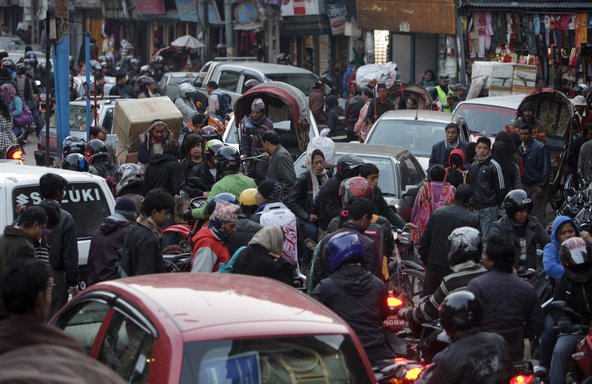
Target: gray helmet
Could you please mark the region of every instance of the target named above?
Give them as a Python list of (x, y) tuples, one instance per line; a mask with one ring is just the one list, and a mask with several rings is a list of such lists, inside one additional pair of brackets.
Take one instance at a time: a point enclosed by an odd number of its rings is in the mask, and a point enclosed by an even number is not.
[(464, 227), (456, 228), (448, 237), (449, 252), (448, 256), (451, 266), (468, 260), (467, 258), (472, 259), (481, 255), (482, 249), (482, 241), (480, 232), (476, 228), (464, 226)]
[(184, 98), (188, 97), (187, 96), (187, 94), (194, 94), (197, 92), (195, 88), (191, 84), (185, 83), (183, 83), (179, 85), (178, 89), (179, 93), (179, 97)]

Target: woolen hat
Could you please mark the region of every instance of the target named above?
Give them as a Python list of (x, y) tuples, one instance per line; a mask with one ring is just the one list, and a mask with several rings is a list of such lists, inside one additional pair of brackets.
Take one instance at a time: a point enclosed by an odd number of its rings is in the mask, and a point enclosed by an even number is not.
[(130, 199), (125, 197), (121, 197), (121, 198), (117, 200), (115, 207), (115, 212), (123, 216), (128, 219), (135, 220), (137, 217), (136, 204)]
[(217, 219), (221, 221), (236, 221), (238, 217), (238, 213), (241, 208), (237, 205), (233, 204), (223, 200), (221, 200), (216, 202), (216, 206), (213, 213), (212, 212), (211, 218)]
[(253, 102), (251, 106), (251, 110), (263, 110), (265, 107), (265, 105), (262, 99), (260, 98), (256, 98)]
[(277, 201), (281, 200), (282, 188), (281, 183), (275, 180), (269, 179), (261, 182), (258, 186), (257, 190), (262, 196), (268, 200), (277, 200)]

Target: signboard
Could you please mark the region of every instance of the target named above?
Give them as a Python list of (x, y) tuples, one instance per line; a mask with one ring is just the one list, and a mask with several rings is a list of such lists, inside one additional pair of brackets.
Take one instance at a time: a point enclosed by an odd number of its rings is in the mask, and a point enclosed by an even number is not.
[(100, 9), (101, 7), (101, 1), (99, 0), (76, 0), (75, 3), (75, 8), (80, 9)]
[(179, 18), (181, 21), (194, 22), (198, 22), (197, 5), (197, 0), (175, 0)]
[(331, 30), (333, 35), (344, 35), (345, 29), (347, 10), (345, 4), (341, 3), (336, 3), (334, 4), (326, 4), (327, 10), (326, 12), (330, 22)]
[(117, 19), (129, 19), (129, 14), (127, 8), (126, 0), (103, 0), (101, 3), (103, 16), (104, 18)]
[(319, 0), (283, 0), (281, 7), (281, 16), (295, 16), (316, 15), (320, 14), (319, 4)]
[(163, 0), (136, 0), (136, 12), (139, 14), (144, 14), (148, 15), (153, 14), (162, 14), (166, 13), (166, 12)]

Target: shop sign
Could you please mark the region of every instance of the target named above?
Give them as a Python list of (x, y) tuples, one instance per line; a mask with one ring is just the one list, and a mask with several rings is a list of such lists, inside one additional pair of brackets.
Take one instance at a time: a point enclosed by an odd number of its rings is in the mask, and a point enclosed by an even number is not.
[(178, 12), (179, 19), (182, 21), (193, 22), (198, 22), (197, 5), (197, 0), (176, 0), (176, 5)]
[(75, 8), (80, 9), (100, 9), (101, 7), (101, 1), (99, 0), (76, 0), (75, 3)]
[(283, 0), (281, 7), (281, 16), (295, 16), (316, 15), (320, 14), (319, 4), (319, 0)]
[(330, 23), (331, 29), (333, 35), (343, 35), (345, 30), (346, 19), (347, 11), (345, 4), (340, 2), (332, 4), (326, 4), (327, 9), (326, 13)]
[(139, 14), (149, 15), (154, 14), (162, 14), (166, 13), (166, 12), (163, 0), (136, 0), (136, 12)]
[(129, 17), (126, 0), (104, 0), (101, 1), (103, 16), (104, 18), (113, 19), (128, 19)]
[(234, 29), (239, 30), (253, 30), (257, 29), (261, 27), (261, 23), (259, 15), (259, 8), (254, 0), (246, 0), (241, 2), (240, 2), (233, 5), (233, 25)]

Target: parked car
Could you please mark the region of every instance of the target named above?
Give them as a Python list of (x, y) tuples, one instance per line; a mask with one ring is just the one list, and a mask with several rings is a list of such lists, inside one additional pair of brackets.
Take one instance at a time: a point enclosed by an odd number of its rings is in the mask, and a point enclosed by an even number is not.
[(178, 88), (181, 83), (186, 82), (192, 83), (197, 77), (198, 72), (169, 72), (165, 73), (159, 84), (161, 89), (165, 95), (170, 97), (173, 102), (179, 96), (178, 92)]
[(466, 123), (471, 135), (471, 141), (476, 141), (476, 138), (483, 135), (493, 137), (501, 130), (505, 130), (507, 126), (513, 127), (518, 112), (518, 108), (525, 96), (526, 95), (509, 95), (505, 96), (496, 96), (476, 98), (460, 102), (453, 112), (453, 118), (462, 118)]
[[(426, 172), (427, 172), (429, 160), (433, 145), (445, 139), (445, 126), (453, 121), (452, 114), (428, 110), (397, 110), (395, 111), (389, 111), (382, 115), (375, 123), (368, 134), (366, 141), (367, 144), (383, 144), (397, 147), (407, 149), (415, 156)], [(461, 127), (460, 140), (464, 142), (469, 142), (469, 132), (466, 124), (462, 121), (457, 121)]]
[(80, 288), (85, 288), (86, 284), (88, 251), (91, 237), (105, 219), (114, 212), (115, 200), (104, 178), (85, 173), (53, 168), (13, 164), (0, 162), (0, 190), (2, 194), (0, 214), (0, 229), (15, 222), (17, 205), (39, 204), (42, 200), (39, 189), (39, 180), (41, 176), (49, 172), (56, 173), (64, 177), (69, 183), (64, 198), (61, 203), (62, 207), (72, 215), (75, 223), (78, 237)]
[[(393, 207), (402, 218), (409, 222), (413, 204), (418, 188), (426, 177), (424, 170), (412, 153), (405, 149), (387, 145), (352, 143), (335, 143), (336, 162), (342, 156), (348, 154), (354, 154), (359, 156), (367, 163), (375, 164), (380, 171), (379, 186), (388, 204)], [(295, 171), (298, 178), (306, 169), (304, 163), (306, 156), (306, 151), (294, 163)]]
[(50, 322), (82, 342), (88, 354), (107, 365), (130, 383), (271, 383), (315, 382), (370, 383), (376, 382), (369, 363), (357, 337), (349, 326), (338, 316), (310, 297), (282, 283), (266, 278), (232, 274), (204, 273), (177, 273), (171, 274), (147, 275), (100, 283), (90, 287), (63, 307)]
[[(91, 126), (99, 125), (105, 128), (108, 133), (106, 142), (114, 149), (117, 147), (117, 135), (112, 131), (112, 127), (114, 108), (117, 101), (125, 101), (125, 99), (117, 98), (105, 98), (97, 101), (97, 108), (95, 108), (95, 102), (91, 100)], [(70, 135), (80, 137), (87, 141), (86, 100), (78, 100), (70, 102)], [(50, 143), (49, 147), (51, 157), (57, 156), (57, 117), (54, 113), (50, 118)], [(44, 157), (45, 147), (45, 128), (43, 128), (37, 146), (37, 150), (35, 155), (38, 165), (43, 165), (41, 161)]]
[(237, 62), (223, 62), (213, 61), (207, 63), (202, 72), (207, 72), (202, 81), (202, 87), (197, 89), (202, 93), (207, 95), (206, 87), (208, 82), (215, 81), (219, 87), (219, 91), (224, 92), (231, 96), (233, 105), (241, 94), (245, 93), (244, 84), (247, 80), (255, 79), (261, 83), (276, 82), (283, 82), (291, 85), (299, 89), (308, 97), (316, 80), (319, 79), (317, 75), (305, 69), (292, 66), (264, 63), (255, 61)]

